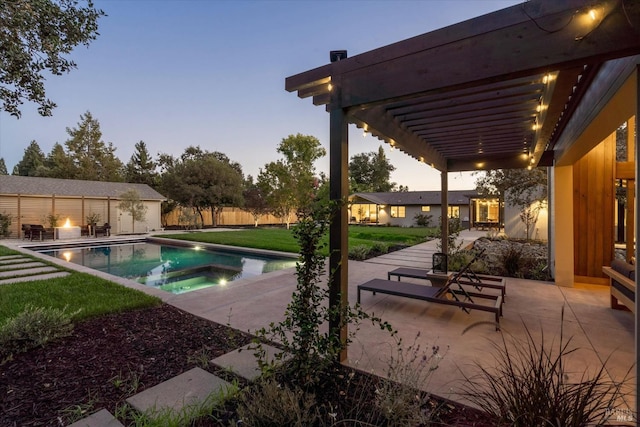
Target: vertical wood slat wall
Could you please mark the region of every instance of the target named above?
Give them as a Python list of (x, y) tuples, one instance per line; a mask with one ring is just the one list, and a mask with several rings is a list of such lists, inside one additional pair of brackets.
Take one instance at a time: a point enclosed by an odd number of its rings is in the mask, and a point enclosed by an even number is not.
[[(614, 255), (614, 208), (615, 186), (615, 132), (574, 164), (574, 195), (573, 199), (574, 209), (574, 273), (577, 280), (583, 280), (587, 278), (603, 278), (602, 266), (609, 265)], [(588, 282), (601, 283), (598, 279), (591, 281), (587, 279)]]

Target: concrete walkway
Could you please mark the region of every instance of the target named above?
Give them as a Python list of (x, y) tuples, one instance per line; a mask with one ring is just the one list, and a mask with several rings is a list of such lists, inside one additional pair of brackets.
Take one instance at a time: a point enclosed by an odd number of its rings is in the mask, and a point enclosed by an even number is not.
[[(509, 344), (514, 339), (520, 348), (529, 332), (538, 342), (542, 339), (556, 350), (561, 329), (565, 338), (570, 337), (572, 345), (580, 348), (569, 358), (570, 378), (580, 379), (584, 372), (594, 372), (606, 361), (606, 373), (614, 380), (621, 381), (635, 362), (634, 343), (634, 317), (631, 313), (609, 309), (609, 287), (577, 284), (572, 288), (559, 287), (552, 283), (509, 278), (501, 332), (495, 332), (491, 313), (473, 311), (468, 314), (455, 307), (387, 295), (364, 293), (362, 297), (362, 309), (392, 324), (405, 345), (416, 343), (430, 355), (434, 346), (439, 348), (439, 364), (424, 387), (428, 391), (453, 400), (464, 401), (460, 394), (465, 377), (476, 373), (476, 364), (486, 367), (494, 366), (495, 343), (500, 344), (504, 336)], [(179, 295), (154, 290), (124, 279), (108, 278), (119, 283), (161, 296), (164, 301), (196, 315), (249, 332), (281, 320), (296, 284), (295, 268), (266, 274), (257, 278), (241, 280), (222, 287), (213, 287)], [(432, 254), (436, 251), (435, 240), (363, 262), (349, 261), (349, 301), (353, 304), (356, 300), (357, 285), (373, 278), (384, 278), (390, 269), (400, 266), (430, 268)], [(377, 326), (365, 323), (360, 326), (349, 349), (346, 364), (384, 376), (392, 358), (397, 356), (398, 346), (396, 340)], [(610, 413), (613, 418), (635, 413), (635, 381), (627, 381), (624, 389), (628, 394), (617, 410)], [(463, 231), (464, 242), (471, 242), (487, 232)]]

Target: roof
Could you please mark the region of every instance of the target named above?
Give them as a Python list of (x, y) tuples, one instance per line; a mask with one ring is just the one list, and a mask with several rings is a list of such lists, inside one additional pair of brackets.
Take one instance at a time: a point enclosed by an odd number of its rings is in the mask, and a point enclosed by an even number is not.
[(549, 166), (558, 152), (554, 148), (589, 89), (600, 87), (601, 92), (587, 98), (596, 104), (614, 93), (603, 82), (619, 74), (634, 72), (640, 53), (640, 2), (611, 0), (530, 0), (521, 4), (351, 57), (333, 54), (332, 63), (286, 78), (285, 90), (296, 91), (301, 98), (312, 97), (314, 105), (326, 105), (329, 111), (345, 111), (347, 120), (421, 161), (441, 171), (454, 171)]
[[(411, 191), (409, 192), (388, 192), (366, 193), (354, 193), (350, 198), (358, 197), (379, 205), (441, 205), (441, 191)], [(464, 205), (468, 204), (470, 199), (480, 197), (476, 190), (457, 190), (447, 192), (449, 205)]]
[(119, 199), (121, 195), (130, 189), (133, 189), (137, 191), (141, 200), (165, 200), (165, 197), (146, 184), (139, 184), (115, 182), (110, 182), (75, 180), (51, 178), (16, 176), (14, 175), (0, 175), (0, 194), (41, 195), (70, 196), (79, 197), (83, 196), (88, 197), (110, 198)]

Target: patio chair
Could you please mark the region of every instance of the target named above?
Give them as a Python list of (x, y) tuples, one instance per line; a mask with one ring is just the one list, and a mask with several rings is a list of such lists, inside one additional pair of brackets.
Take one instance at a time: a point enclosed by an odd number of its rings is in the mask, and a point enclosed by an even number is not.
[(54, 229), (50, 228), (46, 228), (41, 225), (36, 225), (32, 224), (29, 228), (29, 237), (32, 242), (35, 238), (36, 239), (41, 241), (47, 238), (55, 239), (55, 234)]
[(440, 273), (433, 270), (403, 267), (394, 269), (388, 273), (388, 281), (393, 276), (397, 277), (397, 281), (404, 277), (431, 281), (435, 286), (443, 286), (448, 280), (454, 280), (459, 285), (470, 285), (480, 291), (484, 288), (500, 290), (501, 295), (504, 303), (506, 295), (506, 279), (501, 277), (488, 275), (478, 274), (471, 269), (471, 265), (484, 253), (485, 249), (475, 253), (474, 257), (457, 273)]
[(101, 234), (106, 237), (110, 236), (110, 231), (111, 227), (109, 223), (104, 223), (104, 225), (102, 226), (95, 226), (94, 231), (94, 236), (97, 237)]

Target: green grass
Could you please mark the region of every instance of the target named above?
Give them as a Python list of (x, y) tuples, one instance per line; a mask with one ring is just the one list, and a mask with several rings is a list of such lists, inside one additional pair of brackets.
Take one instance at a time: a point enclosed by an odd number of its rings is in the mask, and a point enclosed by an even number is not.
[(20, 252), (13, 250), (3, 246), (0, 246), (0, 256), (17, 255), (21, 254)]
[[(161, 301), (157, 298), (89, 274), (77, 272), (72, 272), (69, 276), (45, 280), (36, 280), (27, 282), (7, 284), (0, 286), (0, 324), (23, 311), (26, 305), (30, 304), (37, 307), (51, 307), (61, 309), (68, 307), (66, 311), (70, 313), (80, 310), (73, 318), (73, 322), (106, 314), (159, 305)], [(0, 246), (0, 254), (6, 254), (6, 248)]]
[[(160, 236), (169, 238), (206, 243), (211, 243), (272, 250), (295, 253), (299, 252), (299, 246), (293, 235), (293, 229), (270, 229), (258, 228), (233, 231), (199, 232)], [(371, 247), (378, 243), (412, 245), (425, 241), (427, 237), (434, 236), (435, 228), (411, 228), (389, 227), (355, 226), (349, 226), (349, 246), (365, 245)], [(324, 249), (324, 254), (328, 256), (328, 248)], [(328, 244), (328, 235), (326, 240)]]

